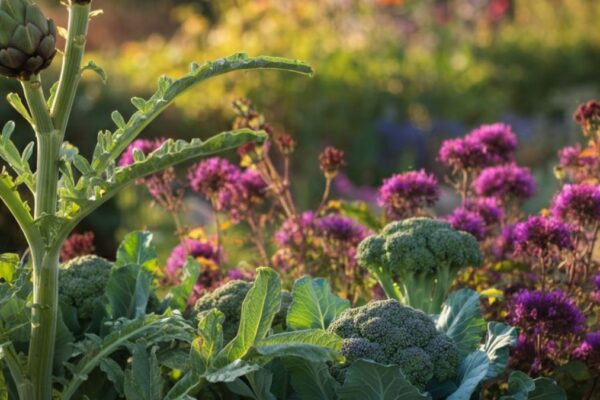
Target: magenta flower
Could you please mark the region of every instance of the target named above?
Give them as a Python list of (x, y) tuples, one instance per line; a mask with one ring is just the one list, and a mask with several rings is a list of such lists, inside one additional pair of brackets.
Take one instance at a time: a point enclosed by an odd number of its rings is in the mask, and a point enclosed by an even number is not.
[(527, 256), (532, 255), (538, 257), (544, 257), (555, 254), (559, 250), (572, 248), (571, 232), (567, 225), (552, 217), (530, 216), (526, 221), (518, 223), (515, 227), (513, 233), (515, 250), (515, 254)]
[(480, 169), (490, 164), (489, 156), (487, 156), (485, 147), (482, 143), (464, 138), (453, 139), (445, 140), (442, 144), (439, 151), (439, 159), (443, 164), (456, 170), (465, 170)]
[(286, 220), (275, 234), (274, 237), (275, 241), (282, 247), (292, 247), (301, 245), (303, 243), (304, 239), (314, 227), (315, 213), (312, 211), (306, 211), (299, 216), (298, 220), (290, 219)]
[(587, 334), (585, 339), (574, 351), (573, 356), (584, 361), (590, 366), (600, 371), (600, 331), (596, 331)]
[(569, 298), (564, 292), (557, 290), (550, 292), (535, 291), (523, 290), (513, 297), (509, 317), (510, 323), (520, 328), (523, 333), (530, 334), (541, 335), (548, 338), (556, 338), (564, 335), (581, 333), (585, 327), (586, 320), (585, 316), (574, 303), (573, 299)]
[(513, 254), (515, 250), (514, 235), (514, 231), (515, 225), (506, 225), (502, 230), (501, 234), (495, 239), (492, 249), (494, 255), (498, 260), (510, 259)]
[(463, 208), (458, 208), (445, 219), (451, 224), (452, 228), (466, 232), (474, 236), (479, 242), (485, 238), (486, 226), (484, 219), (478, 214)]
[(536, 189), (535, 180), (528, 169), (511, 164), (507, 165), (485, 168), (472, 184), (478, 196), (493, 197), (506, 201), (512, 199), (525, 200), (533, 196)]
[(203, 241), (192, 239), (186, 239), (173, 249), (167, 261), (166, 268), (166, 274), (171, 277), (175, 277), (180, 269), (181, 270), (185, 264), (188, 256), (195, 258), (201, 258), (212, 261), (216, 263), (218, 262), (219, 253), (213, 244), (207, 241)]
[(592, 223), (600, 221), (600, 186), (591, 184), (582, 183), (580, 184), (570, 184), (564, 185), (560, 192), (554, 198), (552, 204), (552, 213), (555, 217), (567, 222), (575, 222), (583, 226)]
[(395, 175), (385, 180), (379, 190), (378, 204), (384, 208), (388, 216), (393, 219), (402, 219), (410, 217), (417, 213), (420, 209), (431, 206), (438, 200), (439, 196), (438, 180), (432, 175), (427, 173), (423, 170), (418, 171), (412, 171)]
[(318, 219), (315, 222), (316, 234), (319, 236), (331, 241), (344, 243), (352, 246), (356, 246), (367, 236), (372, 232), (368, 229), (351, 218), (336, 214), (331, 214)]
[(504, 210), (497, 198), (489, 197), (479, 197), (481, 198), (469, 199), (466, 200), (463, 206), (464, 209), (475, 213), (480, 216), (488, 227), (500, 223), (504, 218)]
[(191, 189), (213, 202), (213, 206), (218, 210), (227, 210), (234, 206), (242, 194), (242, 190), (239, 186), (241, 171), (238, 167), (232, 164), (228, 161), (219, 157), (213, 157), (200, 162), (193, 166), (188, 173), (188, 179)]
[(132, 142), (127, 148), (121, 156), (117, 166), (125, 167), (134, 163), (135, 162), (133, 154), (135, 150), (141, 151), (144, 155), (148, 155), (160, 147), (167, 139), (161, 138), (157, 139), (137, 139)]
[(494, 165), (505, 164), (514, 161), (514, 155), (517, 145), (517, 139), (515, 134), (509, 125), (502, 123), (494, 123), (496, 124), (483, 125), (469, 133), (466, 137), (467, 140), (482, 144), (484, 148), (488, 163), (487, 166)]

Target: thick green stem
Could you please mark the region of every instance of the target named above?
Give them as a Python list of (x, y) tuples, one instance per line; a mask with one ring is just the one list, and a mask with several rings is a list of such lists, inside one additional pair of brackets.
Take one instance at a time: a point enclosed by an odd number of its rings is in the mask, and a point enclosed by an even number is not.
[(52, 373), (56, 328), (58, 300), (58, 251), (45, 253), (41, 259), (34, 259), (32, 316), (31, 323), (31, 337), (29, 349), (28, 364), (29, 375), (33, 385), (35, 400), (50, 400), (52, 395)]
[(81, 64), (85, 50), (91, 4), (82, 4), (72, 3), (69, 7), (69, 12), (68, 35), (65, 50), (65, 54), (58, 86), (56, 96), (52, 105), (51, 112), (56, 127), (63, 137), (73, 105), (77, 89), (81, 74)]
[[(28, 371), (32, 383), (35, 400), (50, 400), (52, 396), (52, 370), (56, 330), (58, 298), (58, 247), (51, 248), (43, 244), (33, 245), (31, 249), (34, 269), (33, 274), (33, 294), (31, 324), (31, 336), (28, 357)], [(36, 76), (22, 84), (26, 99), (33, 119), (37, 140), (37, 165), (36, 176), (35, 209), (34, 217), (37, 219), (43, 216), (54, 216), (57, 208), (58, 159), (62, 138), (58, 131), (54, 127), (42, 89), (40, 78)]]

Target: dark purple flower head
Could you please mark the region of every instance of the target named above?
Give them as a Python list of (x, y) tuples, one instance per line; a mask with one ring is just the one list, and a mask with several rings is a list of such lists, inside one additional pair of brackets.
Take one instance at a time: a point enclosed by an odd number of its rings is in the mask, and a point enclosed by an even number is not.
[(454, 229), (463, 231), (472, 234), (479, 242), (485, 238), (486, 228), (484, 219), (478, 214), (463, 208), (456, 208), (454, 212), (447, 217), (447, 219)]
[(466, 138), (458, 138), (456, 139), (450, 139), (443, 142), (439, 151), (439, 159), (443, 164), (456, 170), (467, 170), (480, 169), (491, 164), (484, 145), (477, 141), (469, 140)]
[(582, 183), (580, 184), (570, 184), (564, 185), (560, 192), (553, 198), (552, 209), (552, 213), (555, 217), (567, 222), (575, 222), (583, 226), (600, 220), (600, 185)]
[(89, 231), (81, 234), (77, 233), (71, 234), (63, 244), (60, 251), (60, 261), (65, 262), (80, 256), (94, 254), (96, 249), (94, 243), (95, 236), (93, 232)]
[(587, 102), (579, 105), (574, 115), (574, 119), (578, 124), (582, 126), (584, 133), (588, 134), (595, 133), (600, 126), (600, 102), (596, 100), (591, 100)]
[(250, 169), (246, 169), (241, 173), (239, 182), (244, 192), (244, 197), (250, 204), (259, 203), (264, 199), (267, 189), (267, 185), (262, 178), (259, 173), (254, 170)]
[(463, 206), (464, 209), (476, 213), (484, 220), (487, 226), (498, 224), (504, 219), (504, 211), (498, 199), (490, 197), (479, 197), (481, 198), (470, 199), (466, 200)]
[(483, 125), (473, 131), (466, 136), (466, 140), (473, 142), (482, 144), (484, 148), (488, 163), (487, 166), (494, 165), (505, 164), (514, 161), (514, 155), (517, 145), (517, 139), (515, 134), (509, 125), (502, 123), (494, 123), (496, 124)]
[(331, 241), (340, 242), (353, 246), (358, 245), (370, 232), (367, 228), (353, 220), (352, 218), (336, 214), (331, 214), (318, 219), (315, 221), (316, 233), (319, 236)]
[(275, 234), (274, 237), (275, 241), (282, 247), (293, 247), (302, 244), (304, 239), (314, 227), (315, 213), (312, 211), (306, 211), (301, 214), (298, 220), (290, 219), (286, 220)]
[(427, 173), (423, 170), (418, 171), (412, 171), (395, 175), (385, 180), (379, 190), (378, 204), (384, 208), (391, 219), (403, 219), (412, 216), (419, 210), (426, 207), (431, 206), (438, 200), (439, 196), (438, 180), (432, 175)]
[(596, 331), (587, 334), (585, 339), (575, 350), (573, 354), (575, 357), (583, 360), (589, 365), (597, 369), (600, 369), (600, 331)]
[(513, 297), (511, 307), (509, 313), (509, 319), (512, 324), (517, 326), (521, 329), (523, 333), (541, 335), (547, 338), (553, 338), (560, 337), (561, 335), (581, 333), (585, 327), (586, 319), (584, 314), (578, 309), (573, 300), (560, 290), (550, 292), (523, 290)]
[(218, 250), (211, 242), (192, 239), (184, 239), (183, 242), (176, 246), (172, 251), (167, 261), (166, 268), (166, 274), (171, 277), (175, 277), (180, 269), (185, 265), (188, 255), (196, 259), (200, 258), (212, 261), (216, 263), (218, 259)]
[(568, 249), (572, 248), (571, 236), (571, 232), (567, 225), (552, 217), (534, 216), (530, 216), (526, 221), (518, 223), (515, 227), (513, 232), (515, 249), (515, 254), (527, 256), (532, 255), (537, 257), (555, 254), (556, 250)]
[(188, 179), (191, 189), (212, 201), (217, 210), (228, 210), (233, 207), (240, 198), (242, 189), (239, 186), (241, 170), (236, 166), (224, 159), (219, 157), (211, 157), (191, 167), (188, 173)]
[(509, 165), (490, 167), (483, 170), (473, 183), (473, 187), (479, 196), (494, 197), (506, 201), (510, 199), (525, 200), (529, 198), (534, 194), (536, 189), (535, 180), (528, 169), (511, 164)]
[(161, 138), (159, 139), (137, 139), (132, 142), (127, 148), (121, 156), (118, 165), (121, 167), (125, 167), (134, 163), (134, 151), (137, 150), (142, 152), (146, 156), (154, 151), (160, 147), (164, 143), (166, 139)]

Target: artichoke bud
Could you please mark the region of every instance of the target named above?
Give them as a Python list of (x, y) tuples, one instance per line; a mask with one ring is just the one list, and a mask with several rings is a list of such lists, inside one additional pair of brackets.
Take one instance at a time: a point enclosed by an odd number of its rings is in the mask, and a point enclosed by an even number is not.
[(39, 7), (27, 0), (0, 0), (0, 74), (12, 78), (17, 78), (23, 80), (28, 80), (32, 74), (36, 74), (49, 66), (56, 53), (56, 43), (57, 31), (55, 23), (51, 20), (46, 18)]

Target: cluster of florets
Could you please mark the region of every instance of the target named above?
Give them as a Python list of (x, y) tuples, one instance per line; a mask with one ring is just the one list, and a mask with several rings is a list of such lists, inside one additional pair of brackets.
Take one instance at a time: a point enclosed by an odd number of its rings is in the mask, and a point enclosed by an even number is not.
[(519, 223), (515, 227), (513, 233), (513, 241), (516, 254), (525, 255), (532, 255), (536, 257), (546, 257), (555, 255), (559, 255), (562, 250), (572, 248), (571, 231), (568, 226), (556, 218), (540, 216), (530, 216), (527, 220)]
[(513, 296), (509, 310), (509, 322), (520, 329), (519, 342), (512, 355), (511, 363), (522, 368), (529, 368), (534, 372), (538, 373), (555, 361), (569, 356), (574, 336), (582, 333), (585, 327), (586, 320), (585, 315), (581, 312), (572, 299), (563, 292), (559, 290), (549, 292), (524, 290)]
[(597, 134), (600, 127), (600, 103), (596, 100), (591, 100), (587, 102), (580, 105), (577, 109), (574, 115), (574, 120), (581, 126), (583, 130), (586, 135), (590, 135)]
[(568, 178), (575, 182), (581, 182), (597, 180), (597, 175), (600, 168), (600, 160), (598, 156), (598, 152), (591, 146), (583, 150), (579, 144), (572, 146), (568, 146), (558, 151), (559, 159), (559, 165), (555, 171), (560, 179)]
[(315, 221), (315, 236), (319, 238), (324, 252), (330, 257), (346, 257), (350, 263), (354, 264), (356, 248), (363, 239), (371, 233), (369, 229), (358, 223), (352, 218), (336, 214), (331, 214), (320, 218)]
[(137, 139), (132, 142), (127, 148), (121, 156), (118, 165), (121, 167), (126, 167), (137, 162), (136, 153), (139, 153), (144, 156), (147, 156), (156, 150), (165, 142), (165, 138), (159, 138), (155, 139)]
[(427, 314), (390, 299), (372, 302), (364, 306), (346, 310), (328, 328), (329, 332), (335, 333), (343, 339), (342, 355), (347, 359), (345, 364), (332, 366), (331, 372), (339, 381), (343, 382), (347, 368), (358, 359), (369, 359), (378, 363), (398, 365), (405, 377), (414, 385), (421, 389), (432, 379), (443, 381), (455, 377), (458, 371), (459, 357), (458, 350), (452, 339), (437, 331), (434, 322)]
[(238, 219), (254, 206), (261, 203), (267, 191), (267, 186), (258, 173), (251, 169), (242, 170), (235, 165), (220, 157), (212, 157), (197, 164), (189, 170), (188, 177), (190, 188), (210, 201), (215, 210), (229, 212), (232, 217)]
[[(247, 294), (253, 286), (253, 282), (241, 280), (232, 280), (210, 292), (205, 294), (197, 300), (194, 306), (195, 313), (199, 316), (203, 313), (217, 308), (224, 315), (223, 330), (223, 337), (225, 342), (228, 342), (236, 336), (240, 324), (242, 304)], [(284, 327), (288, 309), (291, 302), (291, 297), (290, 293), (286, 291), (282, 291), (281, 304), (280, 310), (273, 320), (273, 327)]]
[(327, 179), (331, 179), (335, 177), (338, 173), (341, 167), (346, 165), (345, 157), (345, 153), (341, 150), (335, 148), (330, 145), (323, 150), (319, 156), (319, 165), (321, 170), (325, 175)]
[(75, 314), (80, 321), (90, 320), (97, 304), (101, 304), (105, 289), (110, 276), (113, 264), (103, 258), (93, 255), (89, 255), (81, 257), (75, 258), (62, 265), (59, 271), (59, 301), (62, 307), (71, 307), (75, 310)]
[(493, 197), (498, 199), (505, 203), (516, 200), (521, 201), (528, 199), (535, 193), (536, 187), (535, 181), (529, 169), (512, 164), (504, 165), (486, 168), (476, 177), (473, 183), (473, 187), (477, 195), (487, 197)]
[(461, 170), (477, 171), (486, 167), (508, 163), (513, 161), (517, 143), (516, 136), (509, 125), (497, 123), (496, 124), (484, 125), (474, 130), (463, 138), (450, 139), (443, 142), (439, 152), (439, 160), (445, 165), (452, 168), (455, 172)]
[(301, 246), (305, 243), (305, 239), (311, 232), (314, 228), (315, 213), (312, 211), (305, 211), (296, 218), (287, 219), (276, 232), (274, 236), (275, 241), (280, 247), (295, 248)]
[[(449, 223), (443, 221), (425, 218), (413, 218), (390, 223), (377, 235), (370, 236), (361, 242), (357, 251), (357, 262), (375, 275), (390, 297), (396, 298), (413, 307), (432, 312), (438, 312), (448, 292), (453, 280), (461, 269), (467, 267), (479, 267), (482, 262), (482, 255), (477, 241), (471, 234), (453, 229)], [(398, 286), (386, 287), (386, 282), (397, 282)]]
[(479, 241), (483, 240), (486, 235), (486, 225), (485, 221), (479, 213), (460, 207), (454, 210), (447, 218), (448, 221), (454, 229), (466, 232), (474, 236)]
[(95, 236), (91, 230), (80, 234), (78, 233), (71, 234), (63, 244), (60, 253), (60, 262), (66, 262), (77, 257), (94, 254), (95, 250), (94, 240)]
[(177, 282), (181, 270), (186, 263), (189, 256), (201, 265), (201, 272), (194, 289), (197, 294), (215, 287), (222, 282), (224, 275), (223, 271), (220, 267), (222, 254), (220, 250), (212, 241), (186, 238), (173, 249), (167, 261), (165, 271), (168, 278), (173, 282)]
[(554, 198), (552, 204), (552, 212), (555, 217), (569, 223), (576, 223), (582, 227), (592, 224), (600, 222), (600, 185), (582, 183), (578, 184), (566, 184)]
[(397, 220), (421, 214), (425, 208), (432, 206), (438, 199), (440, 193), (437, 180), (433, 175), (422, 171), (412, 171), (395, 175), (383, 181), (383, 185), (380, 187), (378, 197), (378, 204), (384, 208), (389, 218)]

